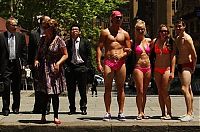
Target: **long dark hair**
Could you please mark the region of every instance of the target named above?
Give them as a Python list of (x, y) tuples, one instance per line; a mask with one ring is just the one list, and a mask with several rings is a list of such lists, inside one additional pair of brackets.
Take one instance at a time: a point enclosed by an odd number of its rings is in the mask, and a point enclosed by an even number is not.
[(173, 47), (174, 41), (170, 35), (169, 32), (169, 28), (164, 24), (160, 24), (158, 34), (158, 38), (160, 38), (159, 32), (160, 33), (161, 32), (163, 27), (165, 27), (167, 29), (168, 33), (168, 35), (166, 41), (166, 46), (170, 49), (168, 50), (173, 50)]

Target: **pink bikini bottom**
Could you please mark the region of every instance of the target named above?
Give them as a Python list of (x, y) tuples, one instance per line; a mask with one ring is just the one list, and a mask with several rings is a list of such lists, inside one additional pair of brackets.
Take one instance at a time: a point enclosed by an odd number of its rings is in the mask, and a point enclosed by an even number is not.
[(137, 69), (144, 73), (149, 72), (151, 72), (151, 67), (135, 67), (135, 69)]
[(113, 70), (117, 70), (122, 67), (122, 66), (125, 62), (125, 60), (121, 60), (109, 59), (104, 59), (104, 64), (108, 66)]

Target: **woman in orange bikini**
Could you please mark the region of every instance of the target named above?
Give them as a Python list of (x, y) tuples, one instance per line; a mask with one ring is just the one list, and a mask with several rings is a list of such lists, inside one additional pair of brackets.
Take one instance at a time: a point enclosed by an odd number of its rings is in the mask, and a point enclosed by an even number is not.
[(135, 63), (136, 63), (133, 71), (133, 78), (135, 82), (136, 86), (137, 95), (136, 98), (136, 102), (138, 109), (138, 113), (137, 120), (140, 120), (148, 118), (149, 117), (145, 116), (144, 112), (146, 101), (146, 95), (148, 87), (151, 77), (151, 69), (149, 56), (150, 54), (150, 45), (151, 39), (147, 38), (145, 38), (146, 30), (145, 22), (141, 20), (137, 20), (135, 27), (135, 40), (134, 44), (135, 60), (136, 58)]
[[(159, 101), (160, 106), (162, 113), (161, 119), (170, 120), (172, 115), (171, 114), (171, 101), (170, 97), (168, 93), (168, 89), (170, 82), (170, 80), (174, 78), (175, 60), (175, 53), (173, 49), (175, 49), (173, 44), (173, 40), (171, 43), (169, 40), (169, 31), (166, 25), (162, 24), (161, 24), (159, 29), (158, 38), (157, 38), (153, 40), (154, 46), (154, 51), (156, 55), (154, 73), (155, 81), (158, 89)], [(166, 106), (167, 111), (166, 113), (165, 108)]]

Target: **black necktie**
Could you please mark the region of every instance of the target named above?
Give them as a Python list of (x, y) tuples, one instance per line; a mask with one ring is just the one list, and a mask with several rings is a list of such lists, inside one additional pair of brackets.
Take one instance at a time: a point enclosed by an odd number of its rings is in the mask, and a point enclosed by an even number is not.
[(75, 43), (76, 45), (76, 40), (73, 40), (73, 44), (74, 52), (73, 50), (74, 54), (74, 62), (77, 63), (77, 57), (76, 48)]

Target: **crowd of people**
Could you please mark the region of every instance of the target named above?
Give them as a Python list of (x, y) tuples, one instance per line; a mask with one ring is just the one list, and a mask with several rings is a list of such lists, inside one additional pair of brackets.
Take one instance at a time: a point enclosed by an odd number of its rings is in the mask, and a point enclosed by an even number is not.
[[(158, 91), (158, 96), (161, 112), (161, 119), (166, 120), (170, 120), (173, 116), (171, 110), (171, 100), (168, 92), (169, 86), (174, 77), (175, 69), (177, 63), (178, 73), (181, 83), (181, 89), (184, 96), (187, 109), (186, 114), (180, 117), (180, 121), (191, 121), (193, 118), (193, 95), (191, 85), (191, 77), (195, 69), (197, 57), (192, 38), (185, 31), (186, 25), (183, 20), (178, 20), (175, 24), (176, 37), (173, 40), (166, 24), (161, 24), (158, 30), (158, 34), (156, 38), (152, 39), (146, 37), (147, 31), (145, 21), (138, 19), (135, 24), (134, 37), (131, 39), (128, 32), (121, 28), (123, 18), (123, 14), (119, 11), (112, 11), (110, 18), (111, 22), (111, 26), (101, 31), (96, 50), (96, 56), (97, 70), (103, 75), (105, 83), (104, 101), (106, 112), (102, 121), (107, 121), (111, 120), (111, 95), (113, 78), (115, 80), (117, 91), (117, 100), (119, 108), (118, 115), (118, 120), (125, 121), (124, 107), (125, 99), (124, 85), (126, 78), (126, 63), (128, 56), (133, 55), (131, 61), (133, 61), (132, 75), (136, 88), (136, 103), (138, 110), (137, 120), (147, 119), (150, 117), (145, 114), (145, 107), (148, 87), (153, 74)], [(10, 115), (10, 92), (12, 89), (13, 97), (12, 112), (18, 115), (20, 106), (20, 96), (21, 72), (24, 66), (29, 65), (34, 79), (35, 101), (32, 113), (41, 114), (41, 122), (46, 123), (46, 116), (49, 112), (50, 108), (50, 103), (52, 102), (54, 114), (54, 124), (61, 124), (58, 116), (59, 106), (59, 96), (63, 91), (67, 90), (69, 103), (69, 115), (76, 114), (77, 111), (75, 101), (76, 85), (80, 95), (80, 108), (82, 116), (87, 114), (87, 95), (88, 71), (93, 68), (92, 63), (92, 58), (91, 45), (88, 40), (81, 35), (81, 27), (77, 24), (71, 25), (70, 32), (70, 40), (64, 41), (59, 35), (58, 28), (59, 26), (58, 21), (47, 16), (43, 16), (39, 18), (39, 27), (35, 30), (31, 32), (28, 47), (26, 46), (24, 34), (16, 32), (17, 20), (13, 17), (8, 19), (6, 23), (7, 32), (0, 33), (0, 82), (3, 82), (1, 86), (3, 105), (2, 112), (4, 116)], [(97, 82), (95, 78), (93, 80), (92, 91), (97, 97), (97, 89), (96, 91)], [(104, 56), (102, 61), (103, 52)]]

